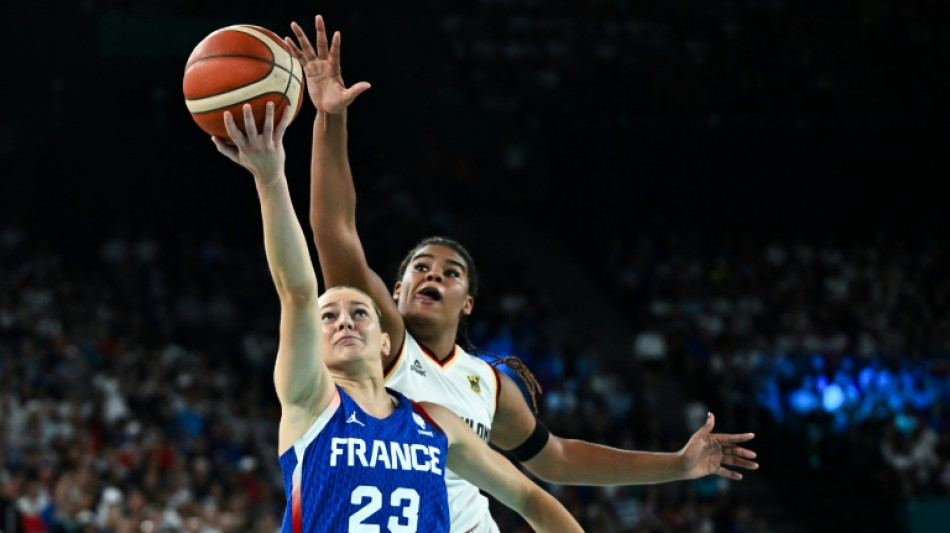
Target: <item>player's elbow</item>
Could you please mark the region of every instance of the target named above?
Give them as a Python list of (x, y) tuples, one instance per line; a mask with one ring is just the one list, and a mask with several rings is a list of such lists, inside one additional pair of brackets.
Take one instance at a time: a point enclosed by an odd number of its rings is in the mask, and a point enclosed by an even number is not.
[(309, 215), (308, 217), (311, 229), (315, 231), (319, 229), (324, 225), (326, 216), (326, 210), (318, 208), (317, 206), (312, 206), (309, 211)]
[(314, 205), (309, 212), (309, 220), (311, 228), (314, 232), (323, 231), (333, 226), (335, 221), (339, 220), (339, 216), (332, 209), (324, 209)]
[(550, 511), (550, 507), (553, 502), (553, 497), (540, 486), (532, 483), (519, 498), (520, 514), (532, 524), (544, 523), (546, 516)]
[(316, 303), (318, 296), (318, 289), (316, 279), (310, 280), (303, 280), (290, 283), (286, 281), (277, 280), (275, 285), (283, 307), (301, 308), (313, 305)]
[(326, 210), (311, 210), (310, 217), (310, 223), (314, 238), (318, 246), (322, 243), (333, 244), (348, 240), (356, 235), (355, 221), (339, 213)]

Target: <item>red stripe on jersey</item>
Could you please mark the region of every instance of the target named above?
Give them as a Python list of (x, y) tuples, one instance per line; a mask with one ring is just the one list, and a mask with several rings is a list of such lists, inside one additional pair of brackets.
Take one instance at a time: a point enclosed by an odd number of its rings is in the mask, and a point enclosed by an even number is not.
[(303, 533), (302, 524), (302, 500), (300, 492), (300, 486), (299, 481), (293, 485), (292, 492), (292, 527), (293, 533)]
[(458, 349), (457, 345), (453, 346), (453, 350), (444, 360), (440, 360), (429, 348), (425, 346), (421, 343), (418, 343), (422, 351), (434, 362), (444, 368), (445, 366), (456, 358), (458, 353)]
[(495, 385), (495, 390), (494, 407), (495, 411), (492, 415), (493, 419), (497, 411), (497, 409), (499, 402), (501, 390), (501, 379), (497, 367), (491, 364), (487, 364), (492, 371), (494, 377)]
[(444, 430), (435, 422), (424, 408), (424, 407), (414, 401), (410, 399), (410, 403), (413, 410), (426, 420), (426, 421), (440, 432), (444, 433)]

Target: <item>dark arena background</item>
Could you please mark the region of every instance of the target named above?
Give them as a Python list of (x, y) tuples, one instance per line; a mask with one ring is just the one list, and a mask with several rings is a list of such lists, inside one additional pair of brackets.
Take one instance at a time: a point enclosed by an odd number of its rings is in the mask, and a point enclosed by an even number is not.
[[(401, 255), (423, 236), (442, 233), (468, 244), (484, 277), (471, 328), (476, 347), (525, 360), (542, 384), (541, 417), (556, 434), (627, 448), (675, 452), (712, 410), (720, 432), (754, 431), (760, 469), (736, 483), (710, 478), (649, 486), (569, 487), (545, 484), (591, 532), (682, 533), (933, 532), (950, 530), (950, 281), (948, 118), (950, 16), (940, 0), (797, 1), (779, 0), (692, 1), (550, 0), (266, 2), (70, 1), (3, 2), (6, 44), (0, 139), (0, 532), (275, 532), (285, 504), (275, 449), (278, 406), (271, 379), (279, 310), (266, 268), (254, 188), (247, 172), (223, 158), (188, 116), (180, 89), (185, 61), (193, 46), (212, 30), (235, 23), (258, 24), (286, 36), (294, 19), (311, 35), (316, 13), (343, 34), (344, 80), (374, 84), (349, 110), (350, 152), (359, 198), (359, 229), (371, 264), (391, 284)], [(289, 181), (305, 229), (313, 106), (308, 101), (286, 136)], [(527, 531), (518, 518), (499, 506), (494, 513), (503, 533)]]

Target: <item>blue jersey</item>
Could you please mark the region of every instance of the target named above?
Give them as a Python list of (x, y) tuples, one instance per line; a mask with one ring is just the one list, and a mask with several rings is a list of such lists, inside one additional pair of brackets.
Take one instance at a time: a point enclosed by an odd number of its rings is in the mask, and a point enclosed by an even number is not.
[(448, 500), (445, 479), (447, 437), (424, 412), (399, 392), (388, 391), (399, 402), (394, 412), (384, 419), (373, 418), (364, 411), (340, 387), (330, 404), (302, 437), (278, 459), (282, 469), (287, 503), (281, 533), (436, 533), (449, 531)]

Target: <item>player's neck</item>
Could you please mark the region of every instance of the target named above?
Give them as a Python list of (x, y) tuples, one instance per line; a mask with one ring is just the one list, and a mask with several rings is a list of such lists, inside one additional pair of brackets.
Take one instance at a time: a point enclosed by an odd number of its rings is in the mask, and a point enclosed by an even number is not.
[(394, 405), (391, 397), (383, 384), (382, 380), (370, 379), (355, 380), (343, 378), (336, 381), (339, 386), (367, 413), (376, 418), (385, 418), (394, 411)]
[(430, 354), (440, 361), (444, 361), (454, 353), (456, 335), (459, 325), (458, 317), (434, 316), (427, 316), (423, 314), (413, 314), (411, 315), (404, 315), (405, 323), (408, 333), (427, 349)]
[(414, 330), (411, 333), (418, 343), (423, 346), (425, 350), (438, 360), (443, 361), (454, 353), (455, 343), (455, 336), (454, 332), (447, 334), (436, 331), (427, 332), (424, 328), (422, 332)]

